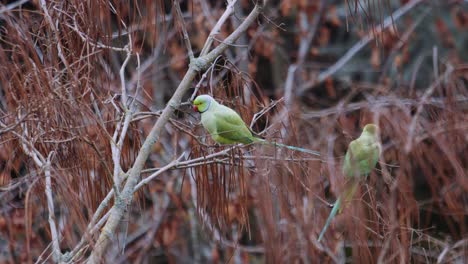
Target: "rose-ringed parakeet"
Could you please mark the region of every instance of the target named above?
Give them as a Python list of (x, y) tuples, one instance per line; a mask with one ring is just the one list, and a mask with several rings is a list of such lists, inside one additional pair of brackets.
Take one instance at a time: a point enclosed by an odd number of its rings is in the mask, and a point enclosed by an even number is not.
[(343, 193), (338, 197), (322, 230), (317, 241), (321, 241), (326, 231), (332, 220), (339, 210), (340, 213), (344, 207), (348, 204), (354, 195), (361, 181), (365, 179), (375, 167), (377, 162), (378, 162), (381, 151), (381, 146), (379, 138), (379, 129), (377, 125), (373, 124), (368, 124), (364, 126), (363, 131), (359, 138), (350, 142), (348, 149), (346, 153), (342, 169), (342, 172), (346, 181)]
[(320, 156), (319, 152), (273, 142), (269, 142), (261, 138), (254, 136), (240, 116), (239, 114), (232, 109), (217, 102), (215, 99), (208, 95), (205, 94), (197, 96), (193, 102), (193, 109), (201, 114), (201, 122), (203, 126), (209, 133), (215, 142), (222, 144), (231, 144), (240, 143), (247, 144), (254, 143), (271, 144), (280, 147), (282, 147), (297, 151), (308, 153), (313, 155)]

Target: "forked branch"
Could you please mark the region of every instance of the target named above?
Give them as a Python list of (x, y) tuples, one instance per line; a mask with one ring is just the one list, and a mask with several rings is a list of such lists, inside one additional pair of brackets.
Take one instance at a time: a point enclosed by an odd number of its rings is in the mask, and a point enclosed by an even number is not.
[(261, 10), (261, 5), (257, 3), (251, 12), (238, 28), (213, 50), (203, 57), (194, 59), (190, 64), (189, 68), (172, 97), (167, 104), (161, 115), (149, 133), (146, 139), (140, 149), (121, 194), (115, 202), (110, 211), (110, 215), (99, 237), (87, 263), (100, 263), (111, 241), (112, 236), (115, 232), (118, 225), (123, 216), (126, 209), (131, 203), (135, 188), (139, 182), (139, 176), (152, 149), (153, 144), (158, 140), (162, 130), (169, 120), (175, 109), (179, 107), (183, 96), (191, 86), (192, 81), (201, 70), (207, 68), (216, 57), (220, 55), (243, 34), (259, 15)]

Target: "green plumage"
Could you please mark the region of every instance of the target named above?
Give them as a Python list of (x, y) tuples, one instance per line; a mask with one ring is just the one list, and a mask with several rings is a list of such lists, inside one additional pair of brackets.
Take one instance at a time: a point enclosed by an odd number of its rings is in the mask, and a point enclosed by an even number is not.
[(271, 144), (277, 146), (318, 156), (320, 156), (320, 153), (310, 150), (278, 143), (268, 142), (258, 137), (254, 136), (237, 112), (230, 108), (220, 104), (209, 95), (200, 95), (193, 101), (194, 110), (201, 113), (201, 122), (203, 126), (210, 134), (214, 141), (220, 144), (232, 144), (239, 143), (248, 144), (258, 142), (264, 144)]
[(202, 125), (204, 126), (216, 142), (222, 144), (231, 144), (238, 143), (249, 144), (257, 141), (261, 141), (261, 139), (255, 137), (238, 114), (232, 109), (218, 103), (212, 98), (208, 111), (202, 113), (201, 118)]
[(381, 146), (379, 140), (378, 131), (378, 127), (373, 124), (367, 124), (364, 128), (362, 133), (360, 137), (350, 143), (347, 151), (345, 157), (342, 170), (344, 175), (349, 178), (357, 177), (360, 178), (369, 174), (375, 167), (380, 155), (381, 150)]
[(352, 199), (360, 183), (375, 167), (378, 161), (381, 151), (381, 145), (379, 139), (378, 127), (373, 124), (367, 124), (363, 129), (363, 131), (360, 137), (350, 143), (343, 162), (342, 172), (346, 181), (343, 193), (339, 196), (332, 209), (323, 229), (322, 230), (317, 241), (321, 241), (327, 229), (335, 215), (343, 209)]

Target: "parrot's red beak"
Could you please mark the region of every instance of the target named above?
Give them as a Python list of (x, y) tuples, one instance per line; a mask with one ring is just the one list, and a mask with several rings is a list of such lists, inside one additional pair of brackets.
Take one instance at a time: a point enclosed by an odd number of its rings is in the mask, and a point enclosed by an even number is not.
[(196, 112), (198, 112), (198, 107), (195, 105), (193, 105), (193, 110)]

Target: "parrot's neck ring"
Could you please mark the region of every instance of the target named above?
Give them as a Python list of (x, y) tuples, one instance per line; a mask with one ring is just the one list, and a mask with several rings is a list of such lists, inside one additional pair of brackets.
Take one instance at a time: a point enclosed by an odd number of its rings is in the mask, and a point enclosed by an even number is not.
[(208, 104), (204, 111), (199, 111), (199, 113), (204, 113), (205, 112), (210, 108), (211, 104), (211, 99), (210, 101), (209, 99)]

